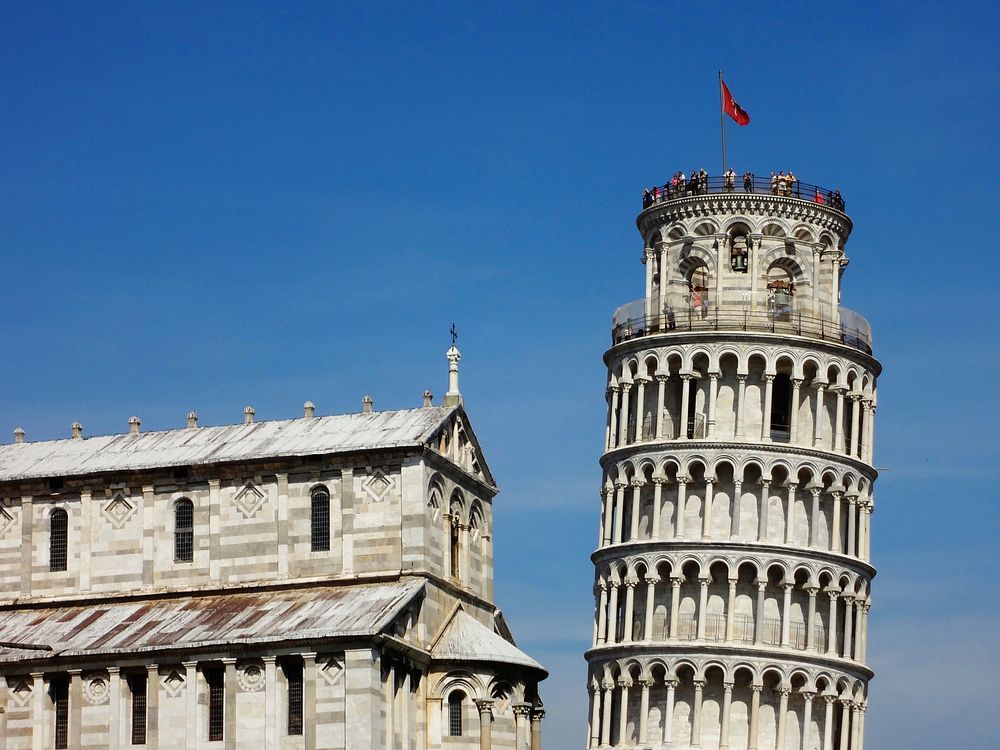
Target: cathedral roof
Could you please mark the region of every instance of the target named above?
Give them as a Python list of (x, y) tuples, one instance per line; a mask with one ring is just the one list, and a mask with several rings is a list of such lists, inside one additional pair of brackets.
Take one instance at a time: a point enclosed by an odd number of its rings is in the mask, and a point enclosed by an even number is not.
[(547, 674), (541, 665), (493, 630), (482, 624), (459, 606), (431, 649), (432, 657), (437, 660), (472, 662), (491, 662), (518, 665), (531, 668)]
[(373, 584), (307, 587), (288, 589), (102, 603), (97, 601), (78, 606), (12, 609), (0, 612), (0, 633), (4, 642), (51, 647), (51, 651), (23, 648), (0, 648), (0, 663), (87, 655), (126, 654), (169, 650), (173, 651), (250, 644), (307, 642), (343, 637), (368, 637), (383, 631), (420, 592), (425, 584), (420, 578)]
[(326, 454), (423, 445), (460, 406), (440, 406), (410, 409), (256, 422), (248, 424), (186, 428), (162, 431), (19, 443), (0, 446), (0, 481), (140, 470), (162, 467), (214, 464), (249, 460)]

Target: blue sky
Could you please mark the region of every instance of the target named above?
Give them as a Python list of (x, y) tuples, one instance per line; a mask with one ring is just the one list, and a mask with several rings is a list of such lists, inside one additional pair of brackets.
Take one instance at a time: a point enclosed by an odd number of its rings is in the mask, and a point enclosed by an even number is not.
[(496, 512), (497, 598), (525, 650), (549, 666), (547, 748), (581, 748), (586, 730), (583, 651), (591, 636), (591, 553), (597, 530), (606, 348), (611, 310), (642, 294), (641, 242), (633, 224), (642, 189), (679, 169), (720, 171), (717, 69), (753, 122), (728, 129), (729, 162), (740, 172), (791, 169), (803, 180), (841, 189), (855, 224), (842, 302), (869, 317), (885, 373), (880, 381), (875, 464), (886, 469), (876, 488), (874, 554), (877, 563), (870, 654), (876, 673), (866, 725), (871, 747), (994, 749), (1000, 742), (993, 715), (1000, 661), (1000, 590), (992, 540), (1000, 532), (997, 369), (998, 120), (997, 8), (981, 3), (732, 4), (242, 3), (177, 4), (7, 4), (0, 8), (0, 357), (0, 436), (22, 424), (31, 440), (67, 436), (75, 419), (92, 435), (123, 431), (133, 413), (150, 429), (180, 426), (191, 408), (208, 424), (237, 422), (249, 403), (263, 419), (295, 416), (309, 397), (323, 414), (357, 410), (366, 392), (380, 409), (416, 406), (424, 388), (444, 393), (449, 325), (458, 323), (466, 403), (501, 489)]

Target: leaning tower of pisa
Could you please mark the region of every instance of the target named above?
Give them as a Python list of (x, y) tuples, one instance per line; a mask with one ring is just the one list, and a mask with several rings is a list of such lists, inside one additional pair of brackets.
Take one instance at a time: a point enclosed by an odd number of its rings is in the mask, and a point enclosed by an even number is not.
[(867, 620), (871, 599), (870, 525), (873, 481), (872, 440), (879, 364), (872, 356), (870, 328), (863, 318), (839, 305), (841, 278), (849, 262), (844, 251), (852, 226), (839, 193), (800, 183), (750, 181), (740, 188), (718, 177), (647, 190), (637, 225), (643, 241), (644, 296), (613, 313), (611, 347), (606, 351), (608, 416), (603, 457), (602, 512), (595, 563), (595, 615), (593, 645), (587, 653), (590, 698), (588, 746), (725, 750), (862, 750), (870, 670), (867, 664)]

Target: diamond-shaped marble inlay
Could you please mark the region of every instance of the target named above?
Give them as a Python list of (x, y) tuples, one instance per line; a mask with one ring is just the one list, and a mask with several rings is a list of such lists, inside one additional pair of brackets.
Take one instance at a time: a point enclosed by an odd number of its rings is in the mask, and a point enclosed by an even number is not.
[(344, 670), (343, 663), (334, 657), (320, 659), (318, 665), (318, 674), (329, 685), (335, 685), (341, 678)]
[(184, 686), (185, 678), (179, 671), (174, 669), (161, 676), (161, 685), (166, 692), (172, 697), (177, 697), (180, 693)]
[(11, 694), (14, 702), (17, 706), (21, 707), (25, 706), (29, 703), (31, 695), (31, 686), (28, 681), (21, 679), (11, 688)]
[(2, 536), (10, 527), (14, 525), (15, 517), (13, 513), (1, 504), (0, 505), (0, 536)]
[(393, 479), (380, 469), (376, 469), (365, 481), (362, 485), (362, 489), (376, 502), (381, 501), (392, 488), (395, 485)]
[(130, 502), (122, 492), (118, 492), (114, 496), (102, 509), (102, 513), (115, 529), (122, 529), (136, 511), (136, 506)]
[(247, 519), (252, 518), (266, 501), (266, 494), (251, 481), (247, 481), (246, 483), (234, 498), (234, 503), (242, 515)]

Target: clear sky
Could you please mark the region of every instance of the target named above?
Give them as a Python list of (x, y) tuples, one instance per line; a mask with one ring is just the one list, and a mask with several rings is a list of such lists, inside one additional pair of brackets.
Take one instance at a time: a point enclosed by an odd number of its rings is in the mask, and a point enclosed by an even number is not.
[(358, 410), (366, 392), (380, 409), (416, 406), (425, 387), (444, 393), (449, 325), (458, 323), (466, 404), (502, 491), (496, 502), (497, 598), (523, 648), (548, 666), (546, 744), (549, 750), (583, 747), (586, 719), (584, 651), (591, 637), (593, 573), (589, 558), (597, 536), (606, 349), (612, 308), (643, 294), (642, 244), (634, 225), (642, 188), (680, 169), (720, 170), (717, 71), (720, 67), (752, 123), (728, 129), (729, 161), (740, 172), (791, 169), (804, 181), (842, 189), (854, 225), (842, 302), (869, 317), (882, 363), (876, 445), (875, 581), (869, 653), (875, 672), (866, 727), (871, 748), (996, 748), (1000, 743), (995, 714), (1000, 666), (1000, 584), (994, 541), (998, 534), (998, 229), (998, 10), (989, 3), (376, 3), (6, 3), (0, 11), (0, 440), (20, 424), (32, 439), (66, 437), (75, 419), (92, 435), (125, 431), (133, 413), (147, 430), (182, 426), (190, 408), (207, 424), (239, 422), (248, 403), (261, 419), (295, 417), (309, 398), (323, 414)]

